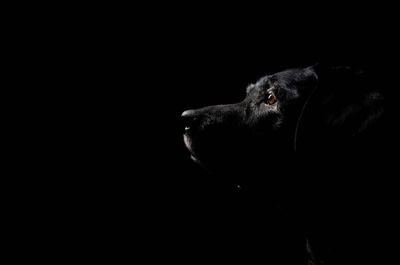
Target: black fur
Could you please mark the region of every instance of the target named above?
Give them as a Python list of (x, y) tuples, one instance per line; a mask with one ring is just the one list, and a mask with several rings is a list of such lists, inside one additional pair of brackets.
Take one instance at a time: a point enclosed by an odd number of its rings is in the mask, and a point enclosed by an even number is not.
[[(296, 219), (301, 221), (307, 240), (306, 249), (309, 256), (309, 264), (359, 264), (354, 262), (362, 256), (372, 258), (371, 254), (364, 253), (371, 243), (371, 233), (363, 233), (369, 215), (380, 207), (372, 206), (371, 192), (381, 187), (378, 183), (366, 177), (377, 174), (386, 163), (378, 156), (389, 146), (383, 136), (385, 131), (384, 96), (379, 85), (373, 75), (362, 70), (349, 67), (330, 67), (317, 64), (306, 68), (292, 69), (266, 76), (247, 87), (246, 96), (243, 101), (235, 104), (211, 106), (184, 112), (182, 118), (185, 125), (185, 142), (194, 160), (216, 175), (234, 181), (247, 184), (267, 194), (269, 199), (274, 199), (287, 206)], [(271, 93), (277, 100), (272, 104), (268, 104), (268, 98)]]
[[(290, 153), (299, 149), (318, 151), (322, 147), (325, 152), (330, 148), (346, 150), (352, 150), (360, 137), (376, 126), (383, 116), (383, 97), (378, 87), (368, 82), (362, 71), (344, 67), (331, 68), (327, 69), (319, 64), (310, 67), (299, 69), (292, 69), (266, 76), (247, 87), (247, 96), (242, 102), (235, 104), (211, 106), (200, 109), (187, 111), (182, 116), (187, 129), (185, 135), (190, 144), (189, 148), (196, 160), (212, 171), (221, 172), (226, 172), (232, 169), (232, 162), (240, 162), (233, 167), (234, 171), (244, 169), (248, 170), (248, 162), (254, 163), (254, 153), (263, 153), (262, 160), (266, 157), (266, 152), (277, 150), (284, 153)], [(278, 101), (272, 105), (266, 105), (267, 94), (272, 92)], [(249, 154), (252, 158), (247, 162)], [(231, 165), (228, 169), (227, 164)]]

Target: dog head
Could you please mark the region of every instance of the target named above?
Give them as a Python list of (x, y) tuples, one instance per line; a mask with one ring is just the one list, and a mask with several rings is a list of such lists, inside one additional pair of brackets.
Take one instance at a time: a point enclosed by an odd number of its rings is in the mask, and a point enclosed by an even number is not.
[(216, 172), (220, 171), (227, 172), (231, 170), (235, 172), (245, 167), (247, 171), (260, 161), (274, 157), (281, 151), (286, 151), (292, 149), (295, 136), (296, 127), (302, 108), (318, 83), (318, 78), (315, 65), (305, 68), (288, 70), (263, 77), (254, 84), (248, 85), (245, 100), (235, 104), (210, 106), (198, 109), (183, 111), (182, 118), (185, 129), (184, 142), (191, 154), (192, 159), (211, 171)]

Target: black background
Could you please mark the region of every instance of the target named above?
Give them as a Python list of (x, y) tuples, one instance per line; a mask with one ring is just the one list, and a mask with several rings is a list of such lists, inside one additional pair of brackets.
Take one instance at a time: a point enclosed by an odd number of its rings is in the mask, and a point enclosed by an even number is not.
[(184, 110), (215, 104), (238, 102), (244, 98), (246, 86), (264, 75), (289, 68), (306, 66), (319, 62), (331, 64), (360, 66), (381, 73), (387, 71), (381, 67), (395, 60), (394, 25), (390, 11), (377, 8), (328, 6), (324, 11), (289, 5), (285, 7), (252, 6), (248, 9), (224, 7), (189, 7), (173, 6), (142, 9), (138, 7), (123, 11), (123, 7), (110, 10), (89, 9), (83, 12), (83, 20), (72, 27), (67, 23), (62, 28), (61, 38), (57, 41), (63, 66), (61, 75), (70, 101), (66, 103), (60, 126), (63, 155), (52, 160), (60, 178), (52, 181), (51, 201), (44, 199), (57, 214), (46, 224), (63, 228), (62, 236), (57, 232), (53, 238), (66, 238), (67, 252), (85, 254), (89, 258), (136, 259), (140, 256), (150, 260), (158, 258), (190, 264), (196, 261), (261, 259), (270, 261), (274, 264), (287, 264), (303, 258), (304, 240), (294, 221), (284, 211), (248, 191), (246, 186), (210, 175), (191, 161), (183, 143), (180, 115)]

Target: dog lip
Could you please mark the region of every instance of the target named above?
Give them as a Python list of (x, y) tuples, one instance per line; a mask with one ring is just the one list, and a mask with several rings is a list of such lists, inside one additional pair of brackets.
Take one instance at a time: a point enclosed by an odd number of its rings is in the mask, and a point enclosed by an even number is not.
[(191, 140), (187, 132), (183, 134), (183, 137), (184, 143), (187, 149), (191, 152), (192, 152), (191, 144)]
[(193, 150), (192, 145), (192, 141), (189, 135), (187, 134), (189, 133), (184, 133), (183, 137), (184, 139), (184, 143), (186, 147), (190, 153), (191, 157), (192, 160), (196, 162), (199, 162), (199, 160), (196, 154)]

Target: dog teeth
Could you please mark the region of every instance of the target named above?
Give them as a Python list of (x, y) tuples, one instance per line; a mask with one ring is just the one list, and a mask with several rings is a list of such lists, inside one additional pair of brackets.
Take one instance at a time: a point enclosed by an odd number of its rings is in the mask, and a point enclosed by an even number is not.
[(185, 131), (189, 130), (191, 128), (187, 126), (185, 127)]

